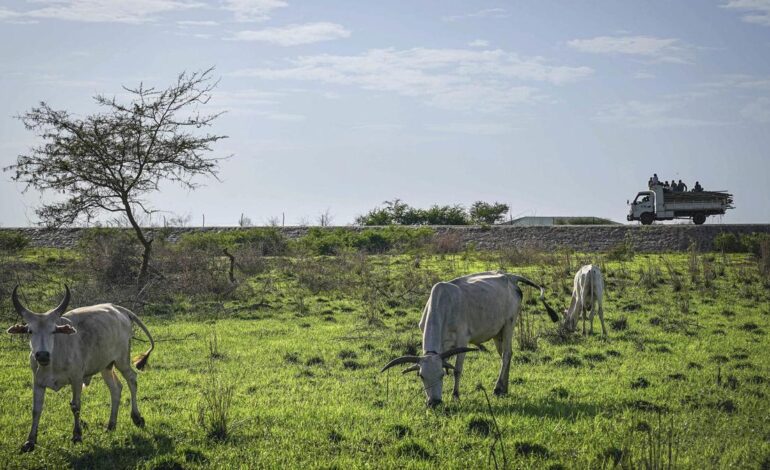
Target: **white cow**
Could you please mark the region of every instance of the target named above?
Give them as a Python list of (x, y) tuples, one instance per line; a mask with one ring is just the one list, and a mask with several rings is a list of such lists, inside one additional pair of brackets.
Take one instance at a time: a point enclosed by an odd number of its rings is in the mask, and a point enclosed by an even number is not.
[(593, 334), (593, 322), (594, 314), (598, 313), (601, 324), (603, 336), (607, 336), (603, 315), (603, 298), (604, 284), (602, 274), (598, 266), (592, 265), (585, 265), (579, 269), (574, 278), (573, 289), (571, 301), (569, 308), (565, 310), (564, 314), (565, 320), (565, 325), (570, 331), (574, 331), (577, 326), (577, 321), (582, 318), (582, 329), (584, 336), (586, 333), (586, 311), (590, 312), (589, 318), (590, 322), (590, 333)]
[(136, 315), (127, 309), (111, 304), (103, 304), (75, 309), (65, 313), (70, 297), (70, 290), (65, 285), (65, 296), (59, 306), (44, 314), (34, 313), (25, 308), (18, 299), (17, 285), (12, 294), (13, 305), (26, 324), (13, 325), (7, 331), (12, 334), (30, 334), (30, 364), (33, 374), (33, 397), (32, 426), (26, 442), (22, 445), (22, 452), (34, 450), (46, 387), (56, 391), (69, 384), (72, 390), (71, 409), (74, 415), (73, 442), (82, 442), (80, 415), (81, 392), (84, 384), (89, 384), (92, 376), (100, 372), (110, 391), (111, 399), (111, 412), (107, 430), (113, 430), (116, 425), (122, 387), (112, 367), (117, 367), (129, 385), (132, 406), (131, 417), (135, 425), (142, 427), (144, 422), (137, 405), (137, 389), (136, 372), (131, 368), (130, 351), (130, 340), (132, 336), (132, 323), (136, 323), (150, 339), (151, 347), (135, 359), (134, 365), (140, 370), (144, 367), (154, 347), (154, 341), (146, 327)]
[[(544, 289), (525, 278), (516, 275), (494, 272), (483, 272), (462, 277), (446, 282), (440, 282), (434, 285), (424, 310), (419, 326), (423, 333), (423, 356), (402, 356), (389, 362), (382, 371), (399, 364), (409, 363), (414, 364), (402, 372), (418, 371), (426, 393), (428, 406), (435, 406), (441, 403), (444, 370), (454, 369), (454, 383), (453, 398), (459, 398), (459, 387), (465, 353), (476, 349), (468, 347), (469, 343), (478, 345), (493, 338), (503, 364), (494, 390), (497, 395), (507, 394), (509, 369), (512, 353), (512, 333), (520, 311), (522, 295), (518, 282), (540, 289), (540, 297), (553, 322), (558, 321), (557, 313), (544, 301)], [(447, 360), (457, 354), (456, 364), (452, 366)]]

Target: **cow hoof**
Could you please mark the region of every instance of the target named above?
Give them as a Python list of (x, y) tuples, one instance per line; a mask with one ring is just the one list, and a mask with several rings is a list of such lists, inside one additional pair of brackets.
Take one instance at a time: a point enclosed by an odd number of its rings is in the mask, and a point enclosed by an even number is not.
[(452, 398), (453, 398), (454, 401), (459, 401), (460, 397), (459, 394), (453, 394)]
[(80, 435), (73, 435), (72, 439), (72, 443), (75, 444), (82, 443), (82, 436)]
[(35, 442), (30, 441), (26, 441), (22, 446), (20, 450), (24, 453), (29, 452), (30, 452), (35, 449)]
[(141, 415), (137, 414), (131, 414), (131, 417), (134, 424), (138, 427), (143, 428), (145, 425), (145, 421), (143, 417)]
[(109, 431), (114, 431), (116, 428), (116, 423), (114, 422), (109, 422), (106, 427), (106, 430)]
[(493, 393), (497, 396), (503, 396), (507, 394), (507, 390), (504, 390), (499, 388), (495, 388)]

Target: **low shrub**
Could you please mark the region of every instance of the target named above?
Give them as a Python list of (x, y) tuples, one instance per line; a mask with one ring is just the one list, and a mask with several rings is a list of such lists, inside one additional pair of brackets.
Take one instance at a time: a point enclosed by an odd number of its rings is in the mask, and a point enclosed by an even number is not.
[(753, 233), (741, 235), (740, 240), (741, 244), (743, 247), (744, 251), (752, 254), (756, 256), (761, 256), (761, 247), (763, 243), (770, 242), (770, 234), (764, 233)]
[(714, 238), (713, 245), (715, 249), (723, 253), (732, 253), (745, 251), (736, 234), (724, 232), (719, 234)]
[(435, 231), (427, 226), (418, 228), (389, 226), (380, 228), (369, 228), (359, 231), (342, 228), (326, 229), (315, 227), (311, 228), (306, 235), (295, 242), (295, 247), (314, 255), (329, 256), (338, 255), (348, 250), (355, 250), (373, 254), (381, 254), (396, 250), (401, 251), (408, 251), (419, 248), (425, 245)]
[(105, 286), (127, 285), (134, 283), (138, 275), (141, 259), (142, 248), (133, 233), (123, 229), (113, 228), (95, 228), (84, 232), (79, 241), (78, 249), (81, 253), (81, 258), (84, 271), (88, 272), (88, 277), (100, 285)]
[(2, 251), (14, 253), (20, 251), (28, 246), (30, 241), (25, 235), (17, 231), (10, 231), (4, 230), (0, 232), (0, 251)]
[(268, 227), (266, 228), (255, 228), (221, 231), (208, 231), (187, 233), (181, 237), (178, 246), (182, 249), (195, 249), (205, 251), (221, 253), (224, 249), (232, 250), (238, 248), (252, 250), (263, 256), (272, 256), (285, 254), (288, 245), (286, 239), (277, 228)]

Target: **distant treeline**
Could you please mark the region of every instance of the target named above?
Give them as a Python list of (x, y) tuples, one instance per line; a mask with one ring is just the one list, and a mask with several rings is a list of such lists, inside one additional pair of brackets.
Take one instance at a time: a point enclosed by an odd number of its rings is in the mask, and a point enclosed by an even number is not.
[(397, 198), (393, 200), (384, 202), (384, 207), (376, 207), (367, 213), (356, 218), (356, 224), (363, 226), (403, 225), (490, 225), (502, 221), (509, 210), (508, 204), (495, 202), (491, 203), (476, 201), (467, 209), (460, 204), (439, 206), (433, 205), (426, 209), (412, 207)]

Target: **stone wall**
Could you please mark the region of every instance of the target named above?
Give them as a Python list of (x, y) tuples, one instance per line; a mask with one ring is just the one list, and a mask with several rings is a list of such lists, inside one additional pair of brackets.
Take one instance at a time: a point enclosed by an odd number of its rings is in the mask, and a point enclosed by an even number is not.
[[(701, 250), (712, 250), (714, 237), (720, 233), (733, 233), (737, 235), (755, 232), (770, 233), (770, 224), (748, 224), (744, 225), (662, 225), (642, 226), (638, 225), (518, 227), (512, 226), (435, 226), (436, 237), (451, 237), (465, 245), (471, 244), (479, 249), (488, 250), (514, 246), (548, 250), (566, 248), (588, 252), (607, 250), (627, 240), (639, 252), (665, 252), (686, 250), (693, 240)], [(86, 229), (80, 228), (49, 230), (37, 228), (0, 228), (0, 230), (15, 230), (23, 232), (31, 241), (32, 246), (62, 248), (73, 247)], [(193, 227), (189, 228), (171, 228), (169, 238), (172, 242), (177, 240), (185, 233), (196, 231), (220, 231), (242, 230), (238, 227)], [(294, 239), (307, 234), (309, 227), (278, 227), (288, 239)], [(346, 230), (362, 231), (361, 227), (342, 227)], [(333, 227), (321, 230), (332, 230), (337, 228)]]

